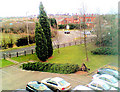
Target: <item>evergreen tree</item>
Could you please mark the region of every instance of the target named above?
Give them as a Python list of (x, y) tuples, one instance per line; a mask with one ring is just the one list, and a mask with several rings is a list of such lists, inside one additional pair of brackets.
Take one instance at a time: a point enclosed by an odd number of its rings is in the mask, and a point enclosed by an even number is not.
[(40, 8), (39, 6), (40, 9), (39, 22), (42, 28), (45, 35), (47, 41), (48, 53), (48, 58), (52, 56), (53, 52), (52, 42), (51, 38), (51, 34), (50, 25), (48, 18), (43, 6), (42, 2), (40, 2)]
[(47, 58), (48, 60), (47, 54), (48, 56), (48, 52), (47, 41), (42, 28), (40, 24), (38, 23), (36, 23), (35, 37), (36, 45), (36, 49), (35, 47), (36, 51), (36, 54), (38, 58), (42, 61), (46, 61)]

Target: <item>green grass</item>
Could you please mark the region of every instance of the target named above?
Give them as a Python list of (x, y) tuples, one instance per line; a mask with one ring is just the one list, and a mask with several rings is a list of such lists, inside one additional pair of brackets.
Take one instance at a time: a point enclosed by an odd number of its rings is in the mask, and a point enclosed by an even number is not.
[(0, 68), (6, 67), (7, 66), (15, 64), (14, 63), (7, 60), (2, 59), (1, 61), (0, 59)]
[(14, 57), (10, 58), (12, 59), (19, 62), (26, 62), (30, 60), (39, 61), (40, 61), (37, 57), (35, 53), (33, 54), (28, 54), (25, 56)]
[[(91, 44), (88, 44), (88, 53), (89, 61), (86, 61), (85, 51), (84, 46), (82, 43), (81, 45), (71, 46), (63, 48), (60, 48), (60, 52), (59, 54), (57, 49), (55, 49), (53, 54), (53, 58), (48, 60), (51, 63), (66, 63), (79, 64), (81, 66), (83, 62), (87, 65), (88, 68), (90, 68), (90, 72), (94, 71), (94, 70), (99, 68), (103, 66), (112, 62), (116, 62), (116, 64), (118, 60), (118, 56), (112, 55), (93, 55), (90, 51), (96, 47)], [(31, 60), (40, 61), (37, 57), (36, 54), (32, 54), (25, 56), (16, 57), (10, 58), (19, 62), (27, 61)]]

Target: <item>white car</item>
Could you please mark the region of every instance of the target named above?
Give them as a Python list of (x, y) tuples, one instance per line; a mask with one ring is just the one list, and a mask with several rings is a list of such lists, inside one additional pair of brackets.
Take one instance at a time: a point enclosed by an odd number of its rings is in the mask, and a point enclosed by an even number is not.
[(90, 88), (82, 85), (79, 85), (72, 89), (72, 92), (77, 92), (80, 91), (78, 92), (85, 90), (88, 92), (94, 92), (93, 89)]
[(47, 87), (47, 86), (40, 82), (36, 81), (30, 81), (26, 86), (26, 90), (30, 92), (40, 92), (38, 91), (42, 92), (40, 91), (44, 92), (42, 91), (47, 92), (54, 92), (52, 90)]
[(119, 84), (117, 79), (111, 75), (107, 74), (101, 74), (103, 75), (96, 74), (93, 76), (93, 80), (97, 80), (95, 79), (100, 80), (106, 83), (111, 86), (116, 87), (114, 88), (119, 88), (118, 84)]
[(87, 87), (89, 87), (95, 90), (118, 90), (116, 88), (112, 87), (104, 82), (99, 80), (94, 80), (88, 84), (87, 83)]
[(72, 89), (71, 88), (71, 87), (70, 83), (69, 83), (63, 79), (59, 77), (56, 77), (52, 78), (47, 78), (41, 81), (43, 83), (48, 86), (48, 87), (54, 91), (59, 91), (57, 92), (61, 91), (64, 91)]

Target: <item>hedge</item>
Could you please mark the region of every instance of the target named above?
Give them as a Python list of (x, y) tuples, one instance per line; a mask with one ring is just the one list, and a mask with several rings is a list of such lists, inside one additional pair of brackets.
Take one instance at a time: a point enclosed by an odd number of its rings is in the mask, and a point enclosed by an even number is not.
[[(21, 37), (23, 38), (19, 38), (16, 43), (16, 44), (18, 47), (21, 46), (28, 45), (28, 38), (26, 37)], [(35, 36), (29, 36), (29, 42), (30, 44), (35, 43)]]
[(97, 48), (91, 51), (91, 53), (101, 55), (113, 55), (118, 53), (116, 52), (115, 51), (113, 48), (108, 47), (99, 47), (101, 48)]
[(21, 68), (22, 66), (22, 69), (36, 71), (48, 72), (57, 73), (64, 74), (68, 74), (72, 73), (77, 72), (79, 68), (78, 64), (68, 64), (70, 63), (63, 64), (49, 63), (43, 62), (45, 63), (39, 62), (36, 62), (32, 63), (22, 64)]

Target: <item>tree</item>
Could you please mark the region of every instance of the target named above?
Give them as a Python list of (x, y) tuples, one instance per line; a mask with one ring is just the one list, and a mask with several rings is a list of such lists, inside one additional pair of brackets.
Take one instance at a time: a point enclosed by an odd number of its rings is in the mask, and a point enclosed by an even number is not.
[(57, 28), (57, 22), (55, 18), (50, 18), (48, 19), (52, 28)]
[(40, 2), (40, 5), (39, 10), (40, 8), (39, 22), (42, 28), (45, 35), (47, 41), (48, 53), (48, 58), (52, 56), (53, 52), (53, 48), (52, 44), (51, 35), (50, 24), (46, 13), (43, 6), (42, 2)]
[(36, 54), (38, 58), (42, 61), (46, 61), (47, 58), (48, 60), (48, 55), (47, 57), (48, 53), (47, 41), (42, 28), (40, 24), (38, 23), (36, 23), (35, 36), (36, 46), (35, 50), (36, 48)]
[[(85, 29), (86, 31), (86, 17), (84, 3), (81, 11), (83, 11), (81, 13), (83, 16), (83, 22), (82, 26), (84, 33), (84, 41), (85, 51), (86, 57), (86, 61), (89, 61), (88, 57), (87, 46), (87, 42), (86, 38), (87, 40)], [(81, 24), (80, 25), (81, 27)]]
[(60, 53), (60, 48), (59, 50), (60, 46), (60, 35), (58, 29), (56, 29), (55, 33), (56, 31), (56, 36), (54, 37), (53, 42), (57, 49), (58, 49), (58, 53)]
[(96, 37), (97, 35), (96, 40), (96, 45), (98, 45), (100, 47), (105, 46), (109, 46), (107, 47), (112, 46), (114, 47), (116, 45), (117, 47), (117, 34), (118, 36), (117, 31), (118, 33), (117, 28), (117, 20), (116, 15), (108, 14), (104, 15), (98, 15), (96, 18), (96, 28), (95, 26), (96, 33)]

